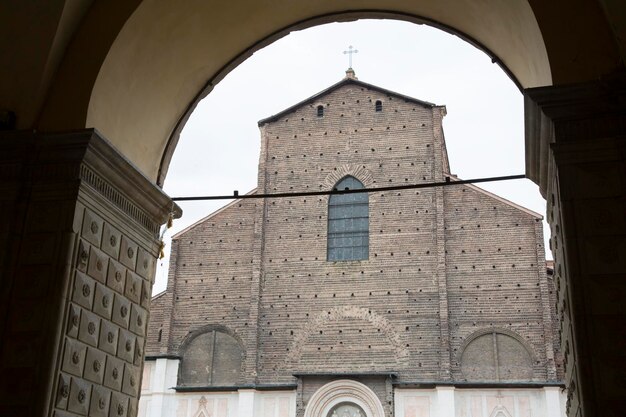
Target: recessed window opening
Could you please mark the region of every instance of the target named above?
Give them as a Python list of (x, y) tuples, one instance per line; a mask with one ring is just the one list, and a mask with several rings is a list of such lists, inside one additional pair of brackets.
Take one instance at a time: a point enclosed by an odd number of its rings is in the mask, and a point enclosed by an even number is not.
[[(369, 255), (369, 197), (367, 193), (331, 195), (329, 199), (328, 210), (327, 261), (366, 260)], [(351, 190), (366, 188), (359, 180), (351, 176), (347, 176), (337, 183), (335, 188), (339, 190)]]
[(324, 107), (322, 105), (318, 105), (317, 108), (317, 117), (323, 117), (324, 115)]
[(375, 103), (375, 111), (378, 112), (382, 112), (382, 102), (379, 100), (378, 99)]

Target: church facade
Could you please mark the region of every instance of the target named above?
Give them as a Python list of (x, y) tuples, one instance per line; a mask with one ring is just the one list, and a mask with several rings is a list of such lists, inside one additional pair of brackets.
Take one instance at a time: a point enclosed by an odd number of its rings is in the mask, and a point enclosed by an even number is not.
[(541, 216), (470, 184), (457, 184), (450, 171), (442, 125), (446, 108), (359, 81), (350, 69), (344, 80), (260, 123), (261, 143), (257, 188), (250, 193), (269, 194), (372, 188), (450, 181), (450, 186), (355, 193), (236, 200), (174, 236), (166, 291), (152, 298), (139, 416), (216, 417), (433, 417), (442, 416), (492, 417), (565, 416), (555, 290), (551, 276), (546, 273)]

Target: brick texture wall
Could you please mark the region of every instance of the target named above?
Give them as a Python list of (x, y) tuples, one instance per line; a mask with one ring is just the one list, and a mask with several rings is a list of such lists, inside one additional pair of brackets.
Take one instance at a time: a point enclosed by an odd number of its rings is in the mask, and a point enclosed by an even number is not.
[[(360, 261), (326, 262), (327, 196), (237, 201), (175, 236), (167, 292), (154, 302), (146, 352), (180, 354), (179, 347), (189, 333), (210, 325), (223, 325), (241, 339), (245, 353), (243, 380), (259, 384), (294, 383), (294, 372), (396, 372), (400, 382), (464, 380), (459, 363), (465, 340), (476, 332), (501, 329), (517, 334), (534, 356), (534, 381), (555, 379), (552, 284), (546, 280), (540, 217), (471, 185), (369, 193), (369, 259)], [(271, 120), (261, 122), (261, 147), (257, 193), (329, 190), (345, 175), (355, 176), (367, 187), (374, 187), (442, 181), (449, 170), (441, 122), (446, 108), (416, 101), (358, 82), (347, 81)], [(383, 112), (374, 112), (375, 100), (382, 100)], [(319, 105), (324, 106), (324, 117), (316, 116)], [(163, 328), (161, 343), (154, 335)]]

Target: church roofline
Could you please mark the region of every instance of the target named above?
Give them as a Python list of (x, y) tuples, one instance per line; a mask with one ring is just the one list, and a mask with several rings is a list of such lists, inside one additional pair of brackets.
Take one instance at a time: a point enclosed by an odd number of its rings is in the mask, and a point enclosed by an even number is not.
[[(470, 183), (468, 183), (463, 185), (488, 196), (494, 199), (503, 203), (526, 213), (532, 216), (541, 220), (544, 219), (542, 215), (534, 211), (513, 202), (496, 194), (495, 194)], [(459, 178), (451, 174), (443, 174), (446, 175), (450, 175), (451, 181), (460, 180)]]
[(300, 107), (310, 103), (327, 94), (345, 85), (352, 84), (358, 85), (372, 90), (376, 90), (385, 94), (394, 96), (419, 105), (430, 108), (437, 107), (442, 107), (435, 104), (404, 95), (390, 90), (352, 78), (345, 78), (337, 83), (291, 106), (276, 114), (260, 120), (258, 122), (259, 127), (279, 119), (286, 114), (290, 113)]
[[(173, 240), (178, 238), (185, 233), (195, 227), (199, 224), (218, 214), (237, 203), (243, 201), (243, 199), (236, 199), (224, 206), (223, 206), (215, 211), (202, 218), (173, 235), (171, 239)], [(256, 193), (257, 189), (256, 187), (253, 189), (244, 195), (250, 195)]]
[(151, 301), (153, 301), (158, 298), (160, 298), (162, 296), (166, 294), (167, 290), (164, 290), (151, 297)]

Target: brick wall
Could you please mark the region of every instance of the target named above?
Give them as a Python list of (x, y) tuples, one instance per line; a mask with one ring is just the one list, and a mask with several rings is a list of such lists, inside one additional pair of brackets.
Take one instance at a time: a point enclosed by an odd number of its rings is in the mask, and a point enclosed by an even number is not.
[[(164, 316), (161, 322), (154, 320), (149, 327), (150, 354), (157, 351), (162, 354), (167, 346), (166, 352), (173, 355), (183, 354), (179, 350), (181, 344), (190, 333), (220, 325), (228, 329), (242, 341), (244, 350), (252, 350), (256, 343), (256, 334), (248, 330), (248, 326), (254, 330), (256, 324), (250, 321), (250, 298), (253, 256), (252, 252), (255, 215), (255, 202), (251, 200), (235, 202), (202, 220), (173, 239), (171, 262), (166, 293), (156, 299), (154, 316)], [(162, 297), (165, 301), (166, 294), (170, 294), (171, 309), (159, 301)], [(163, 329), (161, 342), (157, 343), (159, 329)], [(243, 376), (254, 374), (254, 369), (247, 369)]]
[[(434, 208), (435, 190), (427, 189), (418, 191), (371, 193), (369, 198), (370, 224), (370, 260), (349, 262), (326, 262), (327, 197), (267, 200), (267, 213), (261, 310), (263, 327), (260, 333), (260, 376), (262, 380), (290, 379), (290, 370), (346, 371), (351, 370), (408, 370), (410, 361), (417, 365), (425, 379), (437, 376), (437, 284), (432, 280), (437, 264), (435, 235), (436, 215)], [(329, 189), (345, 174), (352, 174), (368, 187), (429, 182), (435, 178), (435, 165), (441, 161), (441, 155), (435, 155), (432, 114), (439, 111), (355, 85), (348, 85), (263, 127), (265, 169), (260, 174), (260, 185), (264, 185), (266, 192)], [(320, 104), (325, 106), (324, 117), (318, 118), (314, 110)], [(383, 101), (383, 112), (374, 112), (375, 100)]]
[(535, 379), (543, 380), (547, 379), (545, 341), (543, 316), (545, 308), (549, 308), (548, 301), (542, 300), (541, 285), (547, 283), (543, 257), (539, 259), (536, 245), (542, 243), (534, 228), (540, 227), (541, 218), (523, 211), (472, 186), (446, 187), (446, 269), (450, 314), (451, 342), (455, 379), (463, 379), (458, 366), (464, 340), (475, 332), (488, 328), (509, 329), (520, 335), (529, 343), (536, 360)]
[[(465, 339), (476, 331), (498, 327), (517, 333), (533, 352), (536, 381), (548, 379), (551, 342), (546, 344), (545, 330), (553, 331), (551, 308), (554, 303), (545, 274), (539, 217), (470, 185), (453, 187), (369, 193), (370, 245), (368, 261), (326, 262), (327, 196), (237, 201), (176, 236), (167, 292), (171, 305), (162, 308), (164, 336), (159, 348), (154, 347), (156, 320), (149, 329), (149, 352), (166, 350), (175, 355), (188, 333), (209, 325), (222, 324), (242, 339), (246, 356), (244, 379), (258, 384), (293, 383), (295, 372), (397, 372), (399, 382), (463, 380), (458, 358)], [(266, 193), (327, 190), (345, 175), (354, 175), (367, 187), (422, 183), (441, 181), (449, 170), (441, 123), (446, 108), (412, 101), (359, 83), (347, 83), (262, 124), (258, 192)], [(374, 112), (375, 100), (383, 101), (383, 112)], [(324, 117), (317, 117), (318, 105), (324, 106)]]

